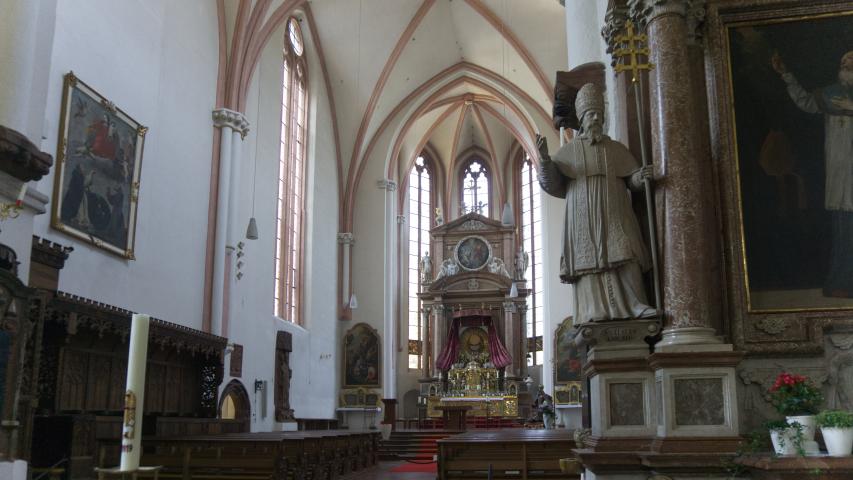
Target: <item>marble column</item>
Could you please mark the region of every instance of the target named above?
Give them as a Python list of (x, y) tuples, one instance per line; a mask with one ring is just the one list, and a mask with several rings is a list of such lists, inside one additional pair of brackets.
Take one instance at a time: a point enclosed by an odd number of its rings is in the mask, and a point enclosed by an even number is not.
[[(213, 275), (213, 290), (211, 310), (211, 334), (224, 335), (225, 306), (236, 302), (226, 302), (226, 282), (231, 286), (231, 276), (227, 274), (232, 256), (229, 252), (234, 249), (234, 239), (229, 236), (229, 222), (232, 218), (231, 210), (237, 208), (236, 204), (232, 206), (232, 201), (236, 202), (237, 198), (230, 193), (234, 187), (232, 179), (232, 171), (235, 159), (239, 160), (241, 143), (249, 128), (249, 123), (244, 114), (225, 108), (212, 111), (214, 126), (221, 129), (220, 160), (219, 180), (217, 194), (217, 202)], [(228, 293), (234, 290), (230, 287)]]
[(423, 378), (429, 378), (432, 372), (431, 363), (434, 361), (432, 355), (431, 349), (430, 326), (429, 327), (432, 309), (432, 305), (423, 305), (421, 314), (422, 318), (421, 349), (421, 365)]
[(392, 179), (382, 179), (377, 182), (377, 187), (385, 191), (384, 212), (384, 247), (383, 270), (384, 274), (383, 317), (383, 356), (382, 369), (383, 401), (397, 398), (397, 350), (396, 346), (397, 334), (397, 327), (395, 302), (396, 282), (396, 243), (398, 226), (396, 220), (396, 209), (397, 205), (396, 192), (397, 184)]
[(433, 307), (432, 342), (432, 359), (433, 377), (440, 378), (441, 373), (437, 365), (437, 360), (447, 334), (447, 321), (446, 313), (451, 310), (437, 300)]
[(349, 304), (351, 296), (350, 283), (351, 257), (352, 246), (355, 242), (352, 232), (342, 232), (337, 234), (338, 243), (342, 246), (341, 292), (339, 300), (342, 320), (350, 320), (352, 317), (352, 310)]
[(650, 52), (649, 61), (655, 65), (650, 75), (650, 94), (653, 155), (658, 175), (663, 176), (656, 184), (662, 259), (662, 279), (665, 328), (659, 347), (689, 344), (713, 344), (722, 342), (715, 335), (714, 322), (711, 316), (711, 294), (720, 288), (711, 274), (719, 260), (712, 255), (717, 237), (707, 235), (707, 226), (715, 224), (712, 208), (710, 158), (702, 149), (701, 110), (691, 80), (691, 63), (688, 48), (688, 37), (698, 24), (689, 18), (705, 0), (630, 0), (631, 13), (647, 30)]
[(515, 303), (509, 299), (505, 299), (503, 303), (504, 323), (503, 327), (504, 333), (504, 339), (505, 345), (509, 351), (512, 362), (505, 369), (505, 376), (510, 377), (518, 377), (518, 367), (522, 360), (523, 355), (519, 346), (520, 339), (518, 337), (517, 324), (514, 318)]
[(517, 365), (516, 363), (517, 376), (522, 377), (526, 376), (528, 363), (527, 360), (527, 354), (535, 355), (535, 352), (528, 352), (528, 336), (526, 320), (526, 315), (528, 308), (528, 306), (526, 302), (516, 303), (517, 316), (516, 319), (517, 324), (516, 331), (519, 337), (517, 344), (521, 345)]

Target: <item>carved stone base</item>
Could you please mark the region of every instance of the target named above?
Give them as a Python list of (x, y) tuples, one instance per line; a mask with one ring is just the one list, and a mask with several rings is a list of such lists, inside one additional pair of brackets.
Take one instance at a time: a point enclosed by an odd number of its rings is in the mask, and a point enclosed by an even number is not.
[(590, 378), (591, 428), (593, 436), (606, 438), (619, 437), (653, 437), (656, 431), (654, 391), (654, 376), (649, 370), (613, 372), (599, 374)]
[(661, 329), (662, 321), (658, 318), (638, 319), (590, 322), (576, 326), (576, 332), (574, 338), (575, 343), (580, 346), (585, 345), (589, 347), (587, 360), (629, 358), (645, 358), (649, 353), (649, 346), (646, 339), (657, 335)]
[[(711, 352), (655, 353), (649, 357), (649, 364), (654, 369), (656, 401), (658, 422), (657, 436), (663, 438), (707, 437), (730, 438), (738, 437), (739, 431), (735, 368), (744, 354), (730, 351)], [(691, 450), (682, 442), (685, 451), (701, 452), (705, 450), (701, 447)]]
[(382, 424), (390, 424), (393, 431), (396, 427), (396, 411), (397, 399), (383, 399), (382, 400), (384, 407), (383, 409), (384, 413)]
[[(712, 328), (694, 327), (685, 327), (664, 330), (662, 334), (662, 338), (655, 346), (655, 350), (659, 352), (687, 350), (679, 347), (688, 346), (690, 351), (698, 351), (719, 350), (723, 345), (723, 340), (716, 335), (716, 331)], [(728, 351), (733, 350), (729, 344)]]

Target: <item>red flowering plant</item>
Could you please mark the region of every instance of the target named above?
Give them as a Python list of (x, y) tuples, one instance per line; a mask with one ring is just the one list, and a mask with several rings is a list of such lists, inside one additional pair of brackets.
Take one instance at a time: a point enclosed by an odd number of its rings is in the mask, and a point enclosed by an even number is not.
[(821, 390), (816, 386), (805, 376), (782, 372), (776, 379), (774, 384), (769, 390), (772, 403), (780, 414), (788, 416), (811, 415), (817, 414), (824, 399)]

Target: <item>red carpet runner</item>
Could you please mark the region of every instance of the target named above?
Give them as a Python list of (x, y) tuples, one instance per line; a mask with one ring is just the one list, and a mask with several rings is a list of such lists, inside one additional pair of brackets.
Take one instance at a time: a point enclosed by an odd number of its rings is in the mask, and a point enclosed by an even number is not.
[(437, 473), (437, 466), (435, 462), (427, 463), (423, 464), (419, 463), (408, 463), (408, 462), (390, 470), (390, 472), (395, 473)]

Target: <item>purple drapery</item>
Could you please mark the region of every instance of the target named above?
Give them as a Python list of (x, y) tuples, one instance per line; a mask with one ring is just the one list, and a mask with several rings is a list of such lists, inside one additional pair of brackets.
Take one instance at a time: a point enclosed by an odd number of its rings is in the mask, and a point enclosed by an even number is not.
[(440, 371), (446, 371), (450, 369), (458, 354), (459, 346), (459, 319), (453, 319), (450, 330), (444, 346), (437, 358), (436, 364)]
[[(439, 354), (435, 365), (442, 371), (446, 371), (450, 369), (458, 355), (459, 351), (459, 332), (460, 324), (465, 320), (469, 320), (465, 323), (472, 323), (475, 319), (467, 318), (454, 318), (443, 348)], [(491, 361), (497, 369), (505, 367), (511, 363), (511, 358), (508, 352), (498, 336), (494, 323), (490, 317), (476, 318), (478, 325), (488, 324), (489, 348), (491, 356)]]
[(499, 338), (493, 322), (490, 322), (488, 326), (489, 345), (491, 357), (491, 361), (498, 369), (503, 368), (511, 364), (511, 357)]

